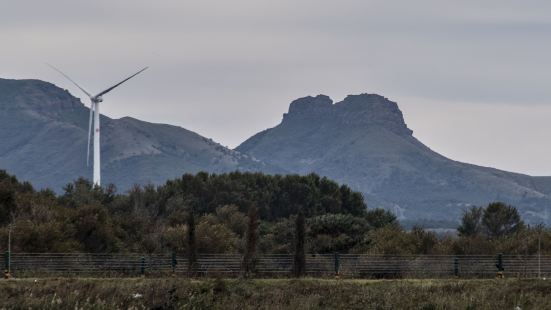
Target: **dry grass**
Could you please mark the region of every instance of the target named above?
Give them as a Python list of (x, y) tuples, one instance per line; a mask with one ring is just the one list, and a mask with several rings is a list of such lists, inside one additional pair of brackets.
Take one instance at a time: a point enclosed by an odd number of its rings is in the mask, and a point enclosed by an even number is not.
[(192, 280), (181, 278), (168, 278), (158, 279), (144, 278), (108, 279), (86, 278), (50, 278), (41, 279), (16, 279), (0, 281), (0, 303), (2, 308), (65, 309), (247, 309), (514, 309), (517, 305), (522, 309), (551, 309), (551, 281), (507, 279), (501, 280), (380, 280), (276, 279), (243, 280), (229, 279)]

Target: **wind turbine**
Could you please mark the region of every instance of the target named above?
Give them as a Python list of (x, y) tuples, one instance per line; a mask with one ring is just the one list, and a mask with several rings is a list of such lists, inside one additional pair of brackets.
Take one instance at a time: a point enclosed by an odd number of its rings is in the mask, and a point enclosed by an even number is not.
[(102, 96), (106, 94), (130, 79), (149, 68), (147, 67), (144, 68), (118, 83), (95, 95), (92, 95), (80, 86), (68, 76), (60, 70), (49, 64), (50, 67), (58, 72), (71, 82), (89, 97), (90, 101), (90, 108), (88, 132), (87, 153), (87, 166), (89, 166), (90, 146), (90, 142), (92, 134), (92, 124), (94, 129), (93, 138), (93, 156), (93, 181), (94, 185), (101, 186), (100, 154), (100, 111), (99, 107), (101, 102), (103, 102)]

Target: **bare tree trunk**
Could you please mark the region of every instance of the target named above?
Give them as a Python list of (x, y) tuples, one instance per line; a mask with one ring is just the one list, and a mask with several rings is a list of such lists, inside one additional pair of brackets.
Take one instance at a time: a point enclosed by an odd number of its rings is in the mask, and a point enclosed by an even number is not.
[(246, 234), (246, 246), (243, 258), (242, 265), (242, 276), (246, 278), (253, 269), (253, 261), (256, 251), (256, 245), (258, 237), (258, 232), (257, 232), (259, 224), (258, 217), (258, 209), (254, 205), (249, 208), (248, 215), (249, 220), (247, 229)]
[(296, 238), (295, 245), (294, 268), (294, 273), (296, 277), (303, 277), (306, 271), (305, 254), (305, 219), (304, 215), (302, 211), (300, 211), (297, 217), (296, 222), (295, 236)]
[(197, 261), (196, 252), (197, 251), (196, 246), (195, 224), (195, 220), (193, 211), (191, 211), (188, 217), (188, 234), (187, 238), (188, 248), (188, 275), (191, 276), (193, 275), (193, 271)]

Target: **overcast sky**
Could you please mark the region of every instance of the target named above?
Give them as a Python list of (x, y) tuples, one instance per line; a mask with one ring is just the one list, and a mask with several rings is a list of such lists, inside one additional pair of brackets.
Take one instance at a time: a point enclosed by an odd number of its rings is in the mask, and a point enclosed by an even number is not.
[(174, 1), (112, 0), (0, 0), (0, 78), (36, 78), (52, 82), (82, 97), (78, 90), (43, 63), (48, 62), (60, 67), (91, 92), (98, 92), (147, 64), (151, 69), (105, 97), (101, 112), (113, 118), (130, 116), (149, 121), (179, 125), (233, 148), (254, 133), (277, 124), (294, 98), (323, 93), (340, 102), (346, 95), (365, 92), (381, 94), (398, 103), (415, 136), (434, 150), (456, 160), (536, 175), (551, 175), (551, 60), (551, 1), (519, 0), (450, 1), (440, 0), (394, 1), (342, 0), (338, 1), (310, 0), (219, 0)]

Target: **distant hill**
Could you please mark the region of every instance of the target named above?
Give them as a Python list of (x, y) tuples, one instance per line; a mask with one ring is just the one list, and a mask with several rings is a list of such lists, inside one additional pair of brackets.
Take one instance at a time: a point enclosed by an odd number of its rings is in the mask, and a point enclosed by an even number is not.
[[(67, 91), (49, 83), (37, 80), (14, 80), (0, 79), (0, 169), (5, 169), (20, 179), (30, 181), (38, 188), (48, 187), (60, 192), (63, 186), (81, 176), (91, 179), (92, 167), (86, 167), (86, 149), (89, 109)], [(102, 184), (114, 183), (122, 192), (135, 184), (159, 184), (188, 172), (206, 171), (211, 172), (247, 171), (282, 172), (281, 170), (249, 158), (184, 128), (168, 125), (150, 123), (127, 117), (115, 120), (103, 115), (101, 119), (102, 127)]]
[(253, 136), (236, 148), (239, 152), (249, 154), (255, 158), (290, 171), (304, 174), (314, 172), (348, 185), (364, 194), (369, 207), (381, 206), (395, 211), (401, 219), (457, 220), (465, 208), (472, 205), (482, 205), (494, 201), (504, 201), (519, 207), (527, 220), (538, 223), (547, 220), (546, 207), (551, 206), (551, 177), (534, 177), (453, 161), (433, 151), (415, 138), (406, 124), (397, 104), (381, 96), (373, 94), (350, 95), (342, 101), (334, 104), (330, 98), (323, 95), (301, 98), (292, 102), (281, 123), (273, 128), (265, 130)]

